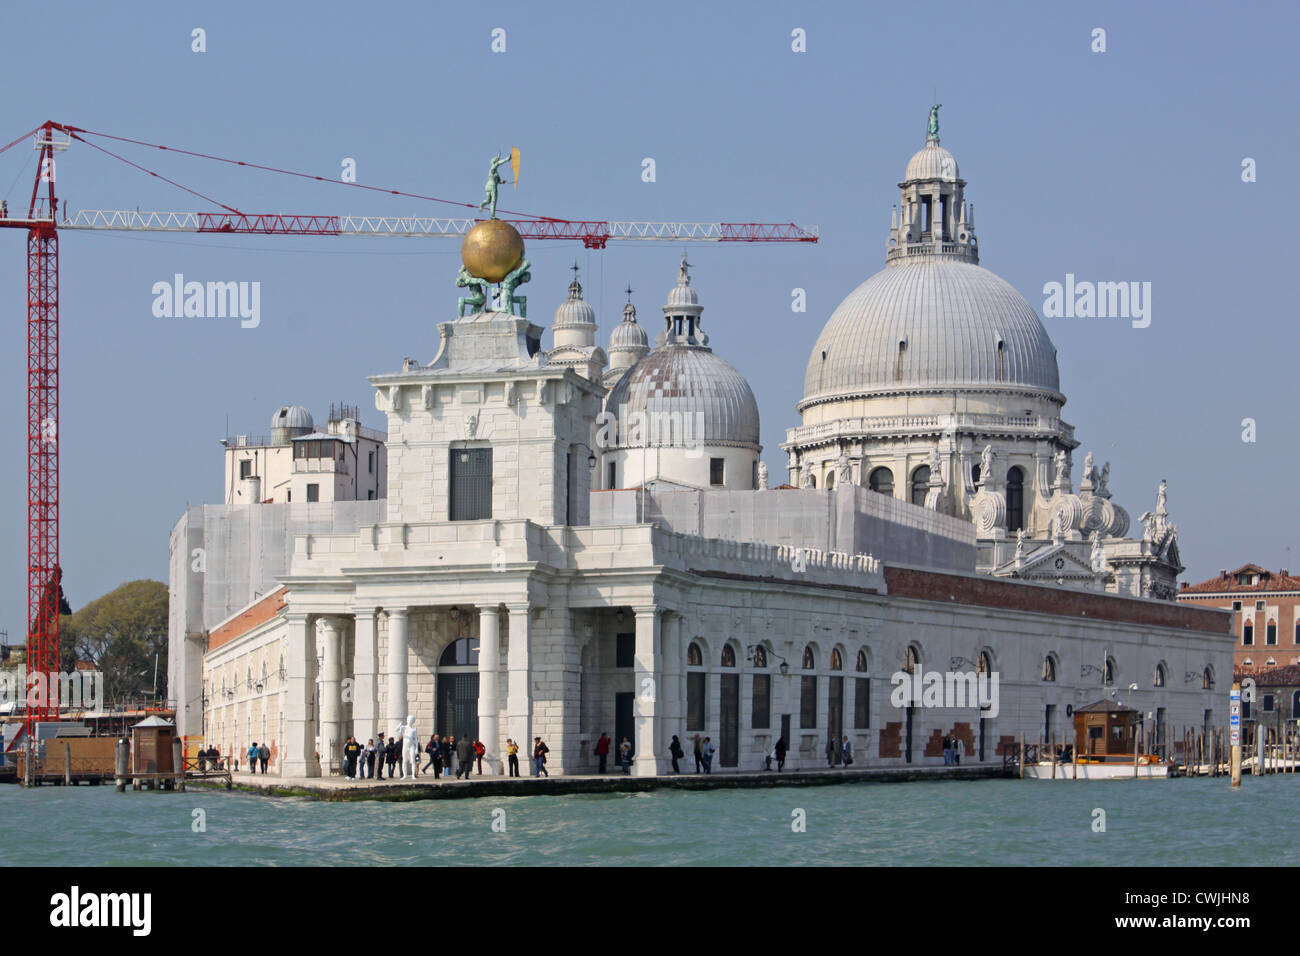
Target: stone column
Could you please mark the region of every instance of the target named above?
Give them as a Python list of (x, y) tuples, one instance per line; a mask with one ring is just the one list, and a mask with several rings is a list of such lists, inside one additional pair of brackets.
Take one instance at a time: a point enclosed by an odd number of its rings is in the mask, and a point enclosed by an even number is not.
[(501, 760), (502, 747), (499, 716), (500, 712), (498, 690), (500, 643), (498, 610), (496, 605), (479, 608), (479, 687), (478, 702), (479, 736), (486, 750), (482, 765), (486, 773), (503, 773)]
[(371, 607), (358, 607), (353, 609), (355, 616), (355, 631), (353, 672), (354, 676), (353, 695), (353, 733), (363, 743), (374, 735), (377, 725), (377, 687), (376, 682), (377, 658), (377, 639), (375, 623), (375, 609)]
[(408, 707), (408, 608), (388, 608), (387, 674), (388, 678), (387, 720), (384, 730), (389, 734), (406, 721), (409, 712)]
[(684, 622), (680, 612), (666, 615), (662, 625), (662, 706), (659, 714), (662, 730), (661, 736), (665, 751), (674, 733), (680, 737), (685, 732), (681, 679), (684, 655), (682, 637), (684, 630)]
[(636, 741), (634, 764), (634, 773), (639, 776), (658, 776), (663, 758), (661, 715), (663, 711), (661, 700), (664, 691), (661, 644), (661, 621), (659, 608), (652, 606), (635, 607), (635, 624), (634, 712)]
[[(508, 609), (509, 615), (507, 656), (508, 674), (507, 699), (507, 721), (508, 735), (519, 744), (521, 755), (526, 760), (531, 760), (533, 741), (531, 721), (530, 640), (530, 608), (528, 604), (509, 604)], [(527, 771), (521, 766), (521, 775)]]
[(341, 650), (342, 636), (341, 621), (335, 616), (327, 615), (316, 618), (316, 636), (323, 646), (323, 655), (320, 686), (320, 732), (319, 749), (321, 756), (321, 770), (323, 775), (328, 775), (340, 765), (340, 753), (343, 745), (341, 715)]
[[(286, 615), (287, 637), (286, 681), (287, 693), (285, 708), (286, 726), (283, 755), (280, 761), (283, 777), (314, 777), (320, 775), (320, 767), (315, 758), (315, 717), (312, 707), (316, 678), (315, 634), (309, 627), (309, 615), (303, 612), (290, 612)], [(237, 725), (232, 730), (232, 738), (238, 739), (240, 730)]]

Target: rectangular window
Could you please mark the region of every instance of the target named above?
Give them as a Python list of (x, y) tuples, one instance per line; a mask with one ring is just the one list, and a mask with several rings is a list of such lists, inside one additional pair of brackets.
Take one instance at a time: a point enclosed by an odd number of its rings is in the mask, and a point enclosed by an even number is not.
[(751, 725), (753, 729), (768, 729), (770, 725), (770, 700), (771, 678), (769, 674), (756, 672), (753, 676), (753, 686), (752, 697), (753, 701)]
[(1255, 607), (1257, 611), (1262, 611), (1266, 610), (1266, 601), (1256, 601)]
[(246, 479), (252, 476), (252, 461), (248, 459), (242, 459), (240, 462), (240, 479)]
[(687, 731), (703, 730), (706, 722), (705, 697), (706, 683), (706, 673), (702, 672), (687, 672)]
[(450, 454), (451, 461), (450, 476), (450, 520), (455, 521), (488, 519), (492, 517), (492, 448), (474, 448), (470, 449), (451, 449)]
[(306, 485), (307, 502), (319, 502), (319, 485), (314, 483)]
[(1244, 625), (1243, 632), (1243, 636), (1242, 640), (1243, 646), (1253, 646), (1253, 624), (1248, 622)]
[(367, 495), (369, 500), (374, 500), (375, 496), (375, 491), (372, 489), (368, 491)]
[(1240, 611), (1242, 607), (1242, 601), (1232, 601), (1232, 611)]
[(368, 469), (369, 473), (374, 473), (375, 467), (375, 451), (371, 450), (368, 454)]
[(565, 458), (566, 471), (565, 482), (565, 499), (564, 524), (569, 525), (573, 524), (575, 487), (574, 474), (574, 454), (570, 449)]
[(630, 668), (635, 666), (635, 633), (626, 633), (616, 635), (616, 666), (622, 668)]
[(308, 448), (307, 455), (308, 458), (320, 458), (320, 443), (318, 440), (314, 440), (306, 443)]
[(854, 723), (855, 728), (860, 729), (869, 728), (870, 700), (870, 684), (868, 678), (855, 678)]
[(1269, 713), (1273, 712), (1275, 708), (1275, 696), (1272, 694), (1264, 694), (1262, 697), (1263, 707), (1263, 711)]
[(616, 472), (616, 462), (609, 462), (607, 468), (607, 489), (613, 489), (617, 487)]
[(716, 486), (724, 484), (724, 459), (720, 458), (710, 458), (710, 484)]
[(1266, 626), (1266, 645), (1277, 645), (1277, 626), (1275, 622), (1269, 622)]
[(307, 457), (307, 442), (295, 442), (293, 448), (293, 455), (295, 459), (303, 459)]
[(817, 692), (817, 677), (812, 675), (801, 676), (800, 706), (801, 724), (802, 729), (815, 728), (817, 725), (817, 708), (816, 704)]

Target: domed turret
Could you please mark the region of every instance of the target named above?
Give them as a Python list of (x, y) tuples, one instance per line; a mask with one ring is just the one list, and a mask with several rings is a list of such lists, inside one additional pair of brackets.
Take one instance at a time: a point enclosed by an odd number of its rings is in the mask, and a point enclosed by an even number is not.
[(615, 383), (606, 401), (607, 418), (618, 423), (598, 443), (605, 451), (606, 487), (627, 487), (657, 480), (690, 487), (747, 490), (755, 488), (760, 429), (758, 405), (746, 380), (733, 366), (707, 346), (708, 338), (700, 329), (702, 309), (688, 273), (689, 263), (683, 258), (677, 283), (664, 306), (665, 326), (653, 351), (646, 352), (646, 339), (630, 302), (624, 311), (624, 319), (611, 338), (611, 356), (614, 363), (642, 355)]
[(577, 276), (578, 268), (576, 264), (572, 267), (575, 275), (569, 286), (567, 300), (558, 307), (555, 313), (553, 324), (554, 344), (556, 348), (565, 346), (586, 347), (595, 345), (595, 340), (597, 325), (594, 309), (583, 299), (583, 290)]
[(314, 422), (308, 410), (299, 405), (285, 405), (276, 410), (271, 419), (271, 440), (274, 445), (288, 445), (294, 437), (311, 433), (314, 428)]

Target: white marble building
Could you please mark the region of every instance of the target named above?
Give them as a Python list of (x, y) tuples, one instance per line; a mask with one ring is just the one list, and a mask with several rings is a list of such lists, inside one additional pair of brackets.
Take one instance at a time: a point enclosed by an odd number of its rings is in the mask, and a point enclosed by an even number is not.
[[(591, 773), (599, 734), (634, 742), (636, 774), (667, 773), (669, 740), (709, 735), (718, 749), (717, 769), (759, 770), (779, 737), (787, 742), (792, 768), (825, 766), (828, 742), (848, 737), (859, 767), (941, 763), (941, 737), (962, 737), (970, 762), (998, 763), (1011, 740), (1069, 734), (1071, 709), (1115, 694), (1148, 714), (1148, 731), (1172, 749), (1180, 728), (1223, 724), (1233, 645), (1226, 614), (1152, 599), (1154, 576), (1177, 566), (1162, 492), (1142, 541), (1124, 538), (1128, 516), (1110, 502), (1102, 474), (1087, 471), (1076, 495), (1068, 478), (1073, 432), (1061, 419), (1054, 349), (1033, 312), (1009, 286), (976, 265), (974, 232), (955, 167), (935, 139), (911, 162), (889, 265), (836, 310), (810, 364), (802, 425), (789, 433), (792, 489), (770, 489), (758, 468), (758, 409), (745, 380), (710, 347), (685, 261), (665, 309), (665, 329), (652, 350), (630, 304), (610, 339), (608, 370), (577, 278), (557, 316), (555, 349), (542, 351), (542, 329), (521, 317), (491, 310), (440, 323), (436, 356), (369, 379), (388, 425), (386, 494), (374, 501), (191, 508), (172, 531), (171, 696), (181, 701), (180, 729), (231, 752), (270, 738), (273, 771), (296, 777), (338, 772), (342, 742), (388, 734), (411, 713), (420, 734), (471, 734), (484, 740), (491, 772), (501, 772), (505, 739), (547, 741), (551, 773)], [(997, 675), (1000, 699), (897, 707), (890, 693), (897, 672)], [(601, 438), (602, 414), (622, 408), (703, 416), (704, 429), (659, 450)], [(1022, 471), (1018, 505), (1006, 484), (1011, 469)], [(1084, 535), (1105, 524), (1100, 557)]]
[(981, 540), (980, 570), (997, 576), (1039, 580), (1064, 586), (1173, 600), (1180, 571), (1176, 527), (1169, 522), (1162, 485), (1156, 509), (1146, 516), (1141, 538), (1128, 538), (1130, 517), (1107, 490), (1111, 463), (1098, 464), (1088, 452), (1076, 493), (1071, 474), (1073, 453), (1081, 445), (1061, 413), (1067, 398), (1060, 391), (1056, 350), (1033, 308), (1011, 285), (981, 266), (973, 215), (955, 159), (934, 133), (907, 164), (886, 245), (886, 266), (851, 292), (830, 317), (810, 355), (799, 410), (803, 423), (787, 431), (790, 483), (800, 487), (829, 488), (849, 483), (972, 521)]

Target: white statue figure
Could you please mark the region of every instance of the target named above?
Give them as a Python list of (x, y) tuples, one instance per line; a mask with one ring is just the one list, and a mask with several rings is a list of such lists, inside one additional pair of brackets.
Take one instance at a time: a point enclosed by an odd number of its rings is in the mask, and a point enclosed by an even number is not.
[(1097, 480), (1097, 488), (1096, 492), (1099, 497), (1109, 498), (1108, 485), (1110, 470), (1110, 462), (1106, 461)]
[(1167, 483), (1165, 479), (1162, 479), (1158, 488), (1155, 514), (1163, 516), (1167, 516)]
[(1067, 520), (1064, 510), (1057, 512), (1055, 520), (1053, 523), (1053, 543), (1058, 545), (1063, 543), (1067, 528)]
[(400, 779), (405, 779), (409, 775), (413, 780), (416, 776), (420, 758), (420, 752), (418, 736), (414, 723), (413, 715), (408, 715), (404, 724), (398, 726), (395, 734), (402, 742), (402, 767)]
[(981, 455), (981, 465), (980, 484), (989, 483), (992, 477), (994, 457), (994, 453), (990, 445), (986, 445)]
[(931, 479), (941, 476), (941, 459), (938, 447), (936, 445), (931, 451), (928, 462), (931, 474)]
[(804, 471), (801, 482), (801, 486), (805, 489), (811, 489), (815, 488), (815, 479), (811, 469), (811, 466)]
[(851, 463), (847, 450), (842, 449), (837, 461), (837, 482), (842, 486), (851, 483)]
[(1055, 472), (1055, 484), (1063, 485), (1068, 484), (1069, 478), (1069, 460), (1066, 450), (1061, 450), (1054, 456)]
[(1025, 532), (1023, 528), (1017, 531), (1016, 544), (1014, 558), (1015, 564), (1018, 568), (1023, 564), (1024, 556)]
[(1086, 454), (1081, 481), (1081, 488), (1085, 484), (1095, 487), (1096, 479), (1096, 470), (1094, 464), (1093, 455), (1091, 451)]
[(475, 439), (478, 426), (479, 418), (478, 414), (474, 413), (466, 417), (465, 421), (466, 433), (467, 439), (471, 440)]
[(1099, 531), (1094, 530), (1091, 536), (1091, 541), (1090, 564), (1094, 572), (1100, 572), (1104, 570), (1105, 566), (1105, 559), (1101, 544), (1101, 539)]
[(768, 484), (769, 480), (767, 465), (761, 461), (758, 465), (758, 490), (767, 490), (769, 486)]

